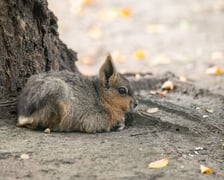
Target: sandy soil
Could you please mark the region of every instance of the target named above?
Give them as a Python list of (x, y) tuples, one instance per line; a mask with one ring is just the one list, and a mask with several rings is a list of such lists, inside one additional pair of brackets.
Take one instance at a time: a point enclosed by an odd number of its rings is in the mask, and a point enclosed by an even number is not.
[[(152, 72), (153, 76), (143, 77), (146, 82), (153, 82), (151, 86), (137, 86), (136, 93), (139, 97), (138, 114), (128, 114), (127, 119), (127, 127), (124, 131), (95, 134), (71, 133), (54, 133), (46, 134), (40, 131), (33, 131), (23, 128), (16, 128), (15, 123), (16, 116), (10, 120), (0, 116), (0, 179), (4, 180), (13, 179), (200, 179), (224, 179), (224, 76), (207, 76), (204, 71), (211, 65), (216, 65), (224, 69), (224, 5), (223, 1), (211, 1), (207, 0), (199, 1), (156, 0), (139, 2), (134, 0), (124, 1), (98, 1), (84, 8), (82, 14), (70, 16), (69, 11), (72, 6), (58, 0), (54, 5), (50, 4), (59, 18), (60, 33), (62, 38), (66, 43), (80, 54), (79, 68), (86, 74), (96, 73), (99, 66), (108, 51), (116, 51), (125, 56), (125, 61), (121, 63), (115, 59), (116, 65), (121, 72)], [(109, 20), (98, 20), (99, 12), (113, 8), (129, 7), (133, 13), (129, 18), (116, 17)], [(156, 90), (167, 79), (172, 79), (177, 87), (164, 98), (151, 94), (149, 90)], [(148, 163), (165, 157), (169, 158), (169, 163), (164, 169), (147, 169)], [(98, 25), (102, 31), (102, 38), (90, 38), (88, 32), (91, 25)], [(185, 76), (193, 80), (187, 83), (182, 83), (174, 76), (163, 75), (167, 70), (175, 74)], [(137, 61), (132, 54), (139, 48), (145, 50), (147, 55), (145, 59)], [(201, 164), (212, 168), (212, 174), (201, 174), (199, 168)], [(145, 31), (148, 24), (155, 25), (153, 34)], [(86, 56), (90, 57), (92, 64), (87, 66), (83, 59)], [(157, 112), (149, 114), (149, 108), (158, 108)], [(61, 14), (64, 14), (64, 25), (61, 21)], [(72, 26), (73, 32), (69, 29), (68, 23)], [(157, 60), (161, 53), (164, 58)], [(165, 77), (153, 81), (157, 77)], [(99, 60), (94, 59), (99, 56)]]

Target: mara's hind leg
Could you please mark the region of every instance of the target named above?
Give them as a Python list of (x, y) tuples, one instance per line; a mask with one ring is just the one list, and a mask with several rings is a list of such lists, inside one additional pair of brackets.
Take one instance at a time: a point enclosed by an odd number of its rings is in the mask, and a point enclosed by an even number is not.
[(66, 101), (61, 101), (57, 103), (57, 109), (60, 120), (59, 126), (59, 130), (62, 131), (72, 131), (76, 129), (76, 123), (74, 119), (72, 119), (72, 112), (71, 101), (70, 103), (67, 99)]
[(26, 116), (20, 115), (18, 119), (17, 126), (22, 127), (26, 127), (32, 129), (42, 129), (49, 128), (54, 131), (58, 131), (58, 127), (59, 121), (58, 113), (55, 111), (53, 107), (47, 106), (42, 109), (37, 111), (36, 111), (32, 114), (30, 116)]
[(19, 127), (26, 127), (32, 129), (36, 129), (37, 127), (37, 122), (36, 124), (32, 116), (28, 116), (30, 117), (20, 115), (18, 119), (18, 121), (16, 125)]

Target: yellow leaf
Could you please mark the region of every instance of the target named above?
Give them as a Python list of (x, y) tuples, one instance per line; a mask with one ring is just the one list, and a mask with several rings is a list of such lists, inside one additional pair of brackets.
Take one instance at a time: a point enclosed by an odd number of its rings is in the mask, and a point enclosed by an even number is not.
[(130, 17), (131, 15), (132, 14), (130, 9), (128, 8), (124, 8), (120, 10), (120, 13), (122, 17)]
[(200, 169), (202, 174), (211, 174), (212, 172), (213, 171), (209, 168), (203, 165), (200, 165)]
[(148, 168), (162, 168), (166, 166), (167, 166), (168, 162), (168, 158), (164, 158), (162, 159), (157, 161), (151, 162), (148, 166)]
[(134, 57), (139, 60), (141, 59), (144, 59), (145, 57), (145, 51), (140, 49), (136, 51), (135, 50)]
[(172, 81), (168, 81), (164, 82), (164, 84), (160, 87), (164, 90), (173, 90), (174, 89), (174, 85)]
[(83, 6), (87, 6), (92, 4), (94, 2), (91, 0), (82, 0), (82, 2), (81, 2)]
[(221, 75), (222, 73), (222, 69), (220, 67), (214, 66), (210, 68), (209, 67), (206, 71), (206, 74), (211, 75)]

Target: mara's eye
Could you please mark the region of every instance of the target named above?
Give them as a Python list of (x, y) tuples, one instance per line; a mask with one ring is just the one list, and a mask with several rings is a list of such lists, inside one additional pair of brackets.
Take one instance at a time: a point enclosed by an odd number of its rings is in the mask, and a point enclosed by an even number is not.
[(122, 87), (119, 87), (118, 90), (119, 93), (122, 94), (122, 95), (127, 93), (126, 88)]

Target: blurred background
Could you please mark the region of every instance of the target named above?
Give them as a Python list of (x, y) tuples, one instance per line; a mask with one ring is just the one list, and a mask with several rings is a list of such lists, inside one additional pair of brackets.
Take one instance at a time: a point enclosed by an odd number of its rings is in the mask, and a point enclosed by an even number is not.
[[(224, 0), (126, 0), (48, 0), (49, 7), (58, 18), (59, 31), (60, 37), (69, 47), (78, 52), (78, 60), (77, 65), (84, 74), (91, 75), (96, 74), (106, 55), (110, 52), (114, 59), (115, 64), (118, 70), (123, 73), (130, 72), (137, 73), (151, 72), (155, 74), (160, 74), (167, 71), (170, 71), (183, 78), (192, 80), (211, 88), (219, 89), (222, 85), (223, 79), (222, 70), (224, 70)], [(211, 81), (212, 85), (206, 84)]]

